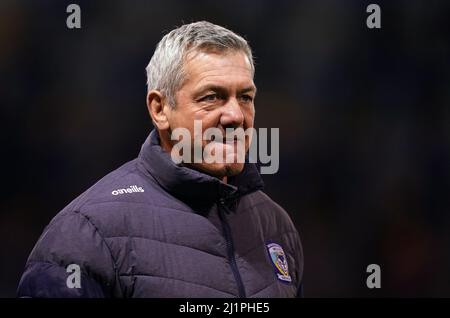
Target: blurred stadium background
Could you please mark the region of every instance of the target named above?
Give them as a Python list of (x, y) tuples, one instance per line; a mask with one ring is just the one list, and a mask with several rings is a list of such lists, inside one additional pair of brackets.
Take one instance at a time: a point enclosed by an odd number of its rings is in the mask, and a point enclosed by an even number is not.
[[(450, 296), (450, 34), (449, 30), (450, 2), (446, 1), (174, 1), (7, 1), (0, 2), (0, 90), (1, 138), (0, 229), (0, 296), (13, 297), (27, 257), (44, 227), (59, 210), (103, 175), (136, 156), (152, 126), (145, 105), (145, 68), (161, 35), (184, 22), (207, 20), (230, 28), (248, 38), (256, 58), (256, 83), (259, 91), (256, 101), (256, 127), (280, 127), (280, 171), (274, 175), (265, 175), (266, 191), (289, 212), (301, 233), (305, 255), (305, 296), (310, 297)], [(382, 29), (372, 31), (366, 27), (366, 6), (373, 2), (382, 6)], [(70, 2), (81, 5), (82, 29), (70, 31), (66, 26), (66, 7)], [(372, 263), (381, 265), (382, 289), (370, 291), (366, 286), (366, 266)]]

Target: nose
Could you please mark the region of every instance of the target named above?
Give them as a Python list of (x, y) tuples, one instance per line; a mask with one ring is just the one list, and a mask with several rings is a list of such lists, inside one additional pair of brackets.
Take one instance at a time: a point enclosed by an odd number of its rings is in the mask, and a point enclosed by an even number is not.
[(223, 112), (222, 112), (220, 120), (220, 124), (224, 127), (231, 127), (235, 128), (240, 127), (243, 125), (244, 117), (241, 107), (236, 99), (237, 98), (231, 98), (223, 108)]

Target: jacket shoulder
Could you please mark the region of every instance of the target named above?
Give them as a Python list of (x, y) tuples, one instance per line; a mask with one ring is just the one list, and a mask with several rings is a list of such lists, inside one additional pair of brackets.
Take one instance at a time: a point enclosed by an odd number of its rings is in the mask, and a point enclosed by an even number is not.
[(152, 215), (156, 214), (169, 210), (175, 213), (182, 211), (188, 211), (189, 209), (184, 203), (169, 195), (155, 180), (148, 172), (139, 165), (139, 160), (135, 159), (125, 164), (107, 175), (101, 179), (79, 196), (63, 209), (55, 218), (63, 217), (67, 214), (75, 212), (86, 218), (96, 227), (98, 231), (105, 238), (120, 236), (131, 233), (132, 225), (139, 229), (142, 227), (143, 218), (148, 219), (152, 219)]
[(245, 209), (252, 211), (256, 214), (258, 218), (259, 218), (266, 223), (272, 224), (274, 228), (284, 232), (288, 231), (291, 232), (298, 232), (292, 221), (291, 217), (286, 210), (273, 200), (266, 194), (263, 191), (259, 190), (247, 196), (248, 197), (245, 203)]
[(124, 194), (131, 193), (137, 193), (146, 192), (143, 186), (143, 182), (146, 178), (143, 177), (143, 173), (137, 168), (138, 161), (135, 159), (126, 163), (103, 177), (72, 201), (64, 210), (79, 211), (90, 205), (98, 203), (107, 202), (120, 201), (125, 197)]

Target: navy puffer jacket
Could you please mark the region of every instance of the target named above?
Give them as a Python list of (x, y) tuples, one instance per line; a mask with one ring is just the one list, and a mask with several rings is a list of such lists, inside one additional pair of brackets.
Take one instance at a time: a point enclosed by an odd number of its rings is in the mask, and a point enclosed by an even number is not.
[(242, 173), (230, 179), (228, 185), (215, 178), (191, 169), (174, 164), (169, 154), (162, 150), (157, 132), (153, 131), (143, 145), (138, 158), (127, 163), (103, 178), (59, 212), (45, 229), (30, 255), (18, 288), (18, 297), (267, 297), (293, 297), (302, 294), (303, 255), (299, 234), (285, 211), (261, 191), (263, 184), (254, 164), (246, 163)]

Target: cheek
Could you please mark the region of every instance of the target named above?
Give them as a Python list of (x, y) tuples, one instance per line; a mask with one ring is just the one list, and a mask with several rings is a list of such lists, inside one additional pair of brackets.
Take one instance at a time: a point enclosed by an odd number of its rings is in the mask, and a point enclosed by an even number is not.
[(246, 128), (253, 127), (255, 112), (254, 106), (248, 109), (243, 112), (244, 116), (244, 125)]
[(177, 116), (172, 116), (169, 120), (169, 124), (171, 131), (173, 131), (178, 128), (183, 127), (185, 127), (189, 129), (189, 127), (186, 127), (182, 121), (180, 120), (183, 119)]
[(193, 129), (194, 125), (194, 115), (196, 115), (189, 111), (189, 105), (182, 104), (179, 100), (175, 110), (171, 111), (171, 115), (169, 119), (169, 123), (172, 129), (180, 127), (182, 127), (186, 128), (190, 130)]
[(203, 131), (211, 127), (216, 127), (219, 125), (220, 119), (221, 114), (219, 109), (211, 111), (210, 111), (206, 113), (199, 113), (196, 119), (202, 121), (202, 123)]

